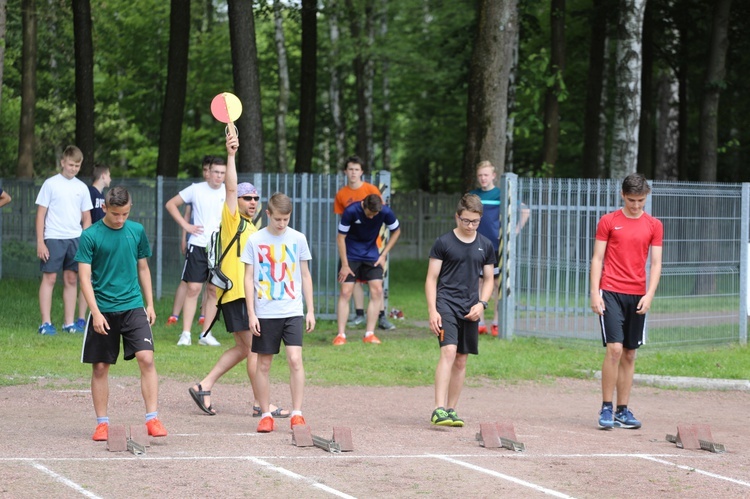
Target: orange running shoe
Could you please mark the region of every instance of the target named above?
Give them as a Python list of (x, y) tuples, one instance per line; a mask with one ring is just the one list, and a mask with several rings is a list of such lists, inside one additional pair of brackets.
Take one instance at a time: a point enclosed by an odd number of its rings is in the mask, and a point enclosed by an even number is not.
[(333, 343), (333, 345), (338, 346), (346, 344), (346, 337), (339, 335), (338, 335), (334, 338)]
[(156, 417), (146, 422), (147, 429), (150, 436), (158, 437), (162, 437), (167, 436), (167, 431), (161, 422)]
[(363, 342), (365, 343), (376, 344), (380, 344), (381, 342), (373, 333), (372, 335), (363, 337)]
[(497, 337), (499, 333), (498, 330), (498, 325), (496, 324), (492, 324), (491, 328), (491, 332), (492, 336)]
[(96, 428), (92, 438), (95, 441), (108, 441), (108, 423), (99, 423)]
[(170, 315), (170, 316), (167, 321), (167, 326), (173, 325), (178, 323), (179, 319), (179, 317), (175, 315)]
[(293, 417), (292, 415), (290, 427), (293, 428), (294, 426), (301, 425), (305, 425), (306, 423), (304, 417), (300, 415), (294, 415)]
[(267, 416), (261, 419), (258, 426), (256, 431), (259, 433), (267, 433), (271, 432), (275, 429), (275, 425), (273, 417)]
[(487, 328), (485, 324), (480, 324), (478, 327), (478, 333), (481, 335), (487, 334)]
[(198, 321), (199, 325), (203, 325), (205, 321), (205, 317), (204, 315), (200, 315)]

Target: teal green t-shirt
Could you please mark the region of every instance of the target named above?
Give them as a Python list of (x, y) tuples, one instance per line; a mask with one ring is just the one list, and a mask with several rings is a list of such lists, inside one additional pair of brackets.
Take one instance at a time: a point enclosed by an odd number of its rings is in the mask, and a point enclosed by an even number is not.
[(138, 275), (137, 261), (141, 259), (150, 257), (152, 253), (144, 228), (141, 224), (127, 220), (120, 230), (111, 229), (101, 220), (82, 232), (75, 261), (92, 265), (91, 278), (97, 305), (101, 312), (118, 312), (140, 308), (144, 306)]

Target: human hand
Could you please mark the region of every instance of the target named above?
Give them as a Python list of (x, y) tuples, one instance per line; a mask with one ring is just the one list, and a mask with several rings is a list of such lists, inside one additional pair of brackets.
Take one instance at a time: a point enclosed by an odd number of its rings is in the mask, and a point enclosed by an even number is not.
[(46, 263), (48, 261), (49, 257), (49, 251), (45, 243), (42, 242), (37, 245), (37, 255), (40, 260)]
[(338, 282), (340, 283), (344, 283), (347, 277), (350, 275), (354, 276), (355, 274), (353, 273), (348, 265), (343, 266), (343, 264), (338, 274)]

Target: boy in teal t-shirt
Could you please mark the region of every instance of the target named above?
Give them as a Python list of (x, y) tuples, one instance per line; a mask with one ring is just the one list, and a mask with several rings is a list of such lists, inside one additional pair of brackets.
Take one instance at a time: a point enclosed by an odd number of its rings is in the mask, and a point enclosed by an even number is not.
[(109, 418), (107, 414), (108, 398), (108, 376), (110, 365), (115, 364), (119, 355), (121, 337), (125, 360), (137, 359), (141, 373), (141, 390), (146, 408), (146, 424), (149, 435), (157, 437), (167, 436), (167, 431), (157, 417), (158, 376), (154, 366), (154, 350), (151, 326), (156, 321), (148, 259), (152, 255), (143, 225), (128, 220), (132, 203), (130, 193), (123, 187), (116, 187), (107, 192), (104, 207), (104, 218), (83, 232), (75, 259), (78, 263), (82, 292), (91, 311), (85, 330), (81, 362), (92, 364), (92, 397), (97, 420), (97, 427), (92, 438), (96, 441), (107, 441)]

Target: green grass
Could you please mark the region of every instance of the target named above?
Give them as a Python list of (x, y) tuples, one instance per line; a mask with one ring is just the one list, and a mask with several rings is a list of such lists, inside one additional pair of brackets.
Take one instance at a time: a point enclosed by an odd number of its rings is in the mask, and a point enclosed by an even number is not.
[[(346, 347), (331, 347), (336, 325), (331, 321), (319, 321), (316, 331), (306, 336), (304, 354), (307, 383), (318, 385), (424, 386), (432, 384), (439, 353), (435, 339), (423, 325), (427, 318), (423, 287), (427, 262), (393, 262), (391, 277), (391, 305), (404, 311), (407, 320), (399, 322), (397, 331), (378, 333), (384, 341), (380, 346), (364, 345), (357, 334), (350, 334)], [(2, 279), (0, 283), (0, 294), (3, 298), (3, 319), (0, 325), (0, 386), (31, 383), (41, 378), (83, 388), (89, 385), (90, 366), (80, 363), (81, 336), (58, 333), (54, 338), (36, 335), (39, 320), (38, 301), (38, 280)], [(513, 382), (531, 380), (552, 383), (556, 377), (585, 377), (602, 366), (603, 349), (598, 341), (536, 339), (516, 337), (512, 342), (482, 336), (480, 340), (480, 355), (470, 357), (466, 384), (475, 385), (498, 381)], [(732, 344), (728, 346), (653, 350), (647, 346), (639, 351), (636, 371), (645, 374), (741, 379), (750, 379), (749, 350)], [(172, 306), (170, 298), (157, 302), (157, 324), (154, 328), (157, 370), (161, 376), (189, 382), (202, 378), (213, 366), (223, 348), (231, 344), (232, 338), (219, 327), (216, 335), (223, 344), (220, 348), (175, 346), (180, 328), (163, 326)], [(120, 360), (111, 370), (112, 377), (138, 376), (137, 363)], [(274, 362), (272, 376), (275, 381), (288, 380), (288, 371), (283, 353)], [(246, 383), (247, 377), (243, 366), (230, 371), (221, 381), (228, 383)], [(62, 316), (62, 300), (58, 288), (53, 303), (53, 318)]]

